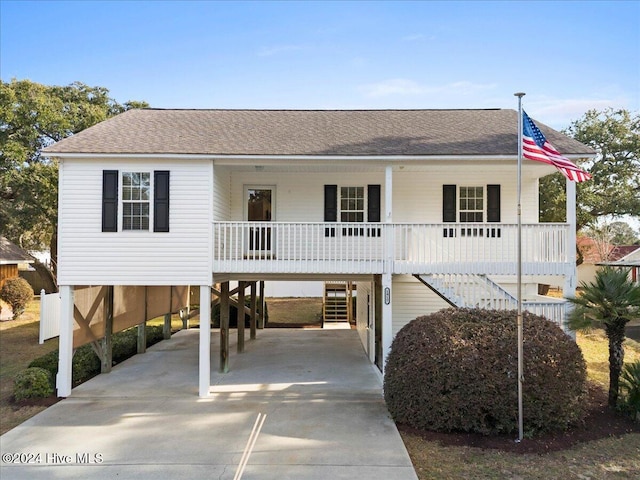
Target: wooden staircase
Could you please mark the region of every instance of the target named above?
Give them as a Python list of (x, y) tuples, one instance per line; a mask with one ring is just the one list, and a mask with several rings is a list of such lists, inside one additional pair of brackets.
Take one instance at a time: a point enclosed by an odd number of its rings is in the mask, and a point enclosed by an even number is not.
[(324, 286), (323, 305), (323, 323), (351, 323), (351, 310), (352, 286), (350, 282), (325, 282)]

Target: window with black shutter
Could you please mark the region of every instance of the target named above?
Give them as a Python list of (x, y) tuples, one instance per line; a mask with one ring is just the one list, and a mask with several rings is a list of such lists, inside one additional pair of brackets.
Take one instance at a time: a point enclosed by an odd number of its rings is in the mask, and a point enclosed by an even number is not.
[[(485, 217), (487, 222), (501, 222), (501, 212), (500, 185), (486, 185), (486, 197), (484, 186), (469, 186), (443, 185), (443, 222), (478, 223), (483, 223)], [(482, 236), (491, 237), (501, 237), (501, 231), (499, 227), (486, 228), (481, 226), (474, 226), (460, 227), (447, 227), (443, 229), (443, 237), (453, 237), (457, 236), (470, 237)]]

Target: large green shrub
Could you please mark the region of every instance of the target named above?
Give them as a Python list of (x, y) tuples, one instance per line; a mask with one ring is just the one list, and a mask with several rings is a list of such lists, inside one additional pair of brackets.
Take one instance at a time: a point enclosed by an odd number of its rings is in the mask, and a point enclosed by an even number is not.
[[(395, 421), (424, 430), (477, 432), (484, 434), (510, 433), (517, 431), (517, 312), (473, 309), (446, 309), (433, 314), (417, 318), (402, 328), (394, 339), (385, 370), (384, 393), (388, 408)], [(555, 429), (561, 429), (581, 420), (585, 414), (586, 366), (579, 348), (558, 326), (542, 317), (524, 312), (524, 383), (523, 404), (525, 429), (528, 434)]]
[(14, 382), (14, 396), (16, 401), (20, 401), (32, 398), (46, 398), (53, 394), (52, 380), (50, 372), (42, 368), (32, 367), (24, 370), (16, 375)]
[(640, 422), (640, 360), (632, 363), (624, 365), (620, 379), (621, 394), (620, 399), (620, 404), (621, 408), (635, 419), (635, 420)]
[(27, 281), (20, 277), (7, 280), (0, 291), (0, 298), (12, 307), (13, 313), (13, 320), (17, 319), (25, 310), (27, 304), (33, 297), (34, 293), (32, 288)]
[[(101, 372), (101, 361), (90, 345), (84, 345), (75, 350), (72, 362), (72, 382), (74, 386), (82, 383)], [(129, 358), (137, 353), (137, 326), (114, 334), (112, 338), (112, 359), (114, 363), (119, 363)], [(57, 349), (32, 361), (28, 367), (40, 367), (51, 373), (52, 387), (57, 374), (59, 353)], [(161, 326), (146, 326), (147, 348), (163, 339), (163, 330)]]

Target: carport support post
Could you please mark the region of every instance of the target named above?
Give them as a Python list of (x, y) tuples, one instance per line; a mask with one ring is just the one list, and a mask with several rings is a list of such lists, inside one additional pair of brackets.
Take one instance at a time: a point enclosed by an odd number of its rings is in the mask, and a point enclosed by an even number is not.
[(171, 313), (168, 313), (164, 315), (163, 331), (163, 339), (167, 340), (171, 338)]
[(137, 325), (137, 353), (140, 354), (146, 353), (147, 338), (146, 337), (146, 325), (148, 301), (148, 290), (146, 286), (144, 288), (144, 311), (143, 315), (144, 317), (143, 322)]
[(238, 337), (237, 342), (237, 353), (244, 353), (245, 329), (245, 282), (241, 281), (237, 284), (239, 288), (238, 293), (237, 320), (237, 333)]
[(251, 303), (250, 326), (250, 339), (253, 340), (256, 338), (256, 324), (257, 302), (257, 283), (252, 281), (250, 293), (251, 297)]
[(57, 395), (60, 397), (67, 397), (70, 395), (72, 386), (72, 368), (73, 346), (74, 314), (74, 286), (62, 285), (58, 288), (61, 301), (60, 323), (58, 372), (56, 378)]
[(382, 371), (384, 374), (385, 362), (390, 352), (392, 340), (392, 276), (389, 272), (382, 275), (382, 295), (383, 299), (382, 306), (382, 350), (383, 358), (381, 359), (382, 367)]
[(265, 301), (264, 297), (265, 289), (265, 282), (261, 280), (260, 285), (260, 292), (259, 296), (260, 300), (260, 310), (259, 323), (258, 328), (260, 329), (264, 329), (266, 320), (265, 315)]
[(221, 285), (220, 312), (220, 364), (219, 369), (221, 373), (227, 373), (229, 369), (229, 282), (223, 282)]
[(211, 307), (211, 289), (209, 285), (200, 285), (200, 297), (199, 354), (199, 397), (204, 398), (209, 396), (210, 390), (210, 365), (211, 327), (210, 311)]
[(105, 333), (102, 343), (101, 373), (109, 373), (112, 368), (113, 351), (112, 346), (113, 322), (114, 286), (106, 286), (106, 291), (104, 299), (104, 311)]

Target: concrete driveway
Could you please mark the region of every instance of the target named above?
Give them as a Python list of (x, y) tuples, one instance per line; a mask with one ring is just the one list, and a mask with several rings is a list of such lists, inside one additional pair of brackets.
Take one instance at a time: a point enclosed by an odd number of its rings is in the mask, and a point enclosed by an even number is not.
[(72, 395), (0, 437), (2, 460), (0, 475), (3, 479), (55, 479), (78, 478), (107, 479), (233, 479), (259, 413), (265, 415), (265, 420), (243, 473), (242, 479), (320, 479), (417, 480), (416, 475), (398, 432), (387, 411), (381, 393), (381, 379), (365, 356), (356, 332), (351, 330), (313, 330), (268, 329), (259, 331), (257, 340), (247, 342), (245, 354), (236, 355), (232, 339), (231, 372), (218, 374), (218, 330), (213, 331), (212, 354), (211, 399), (198, 399), (198, 330), (184, 331), (115, 367), (111, 373), (99, 376), (73, 390)]

